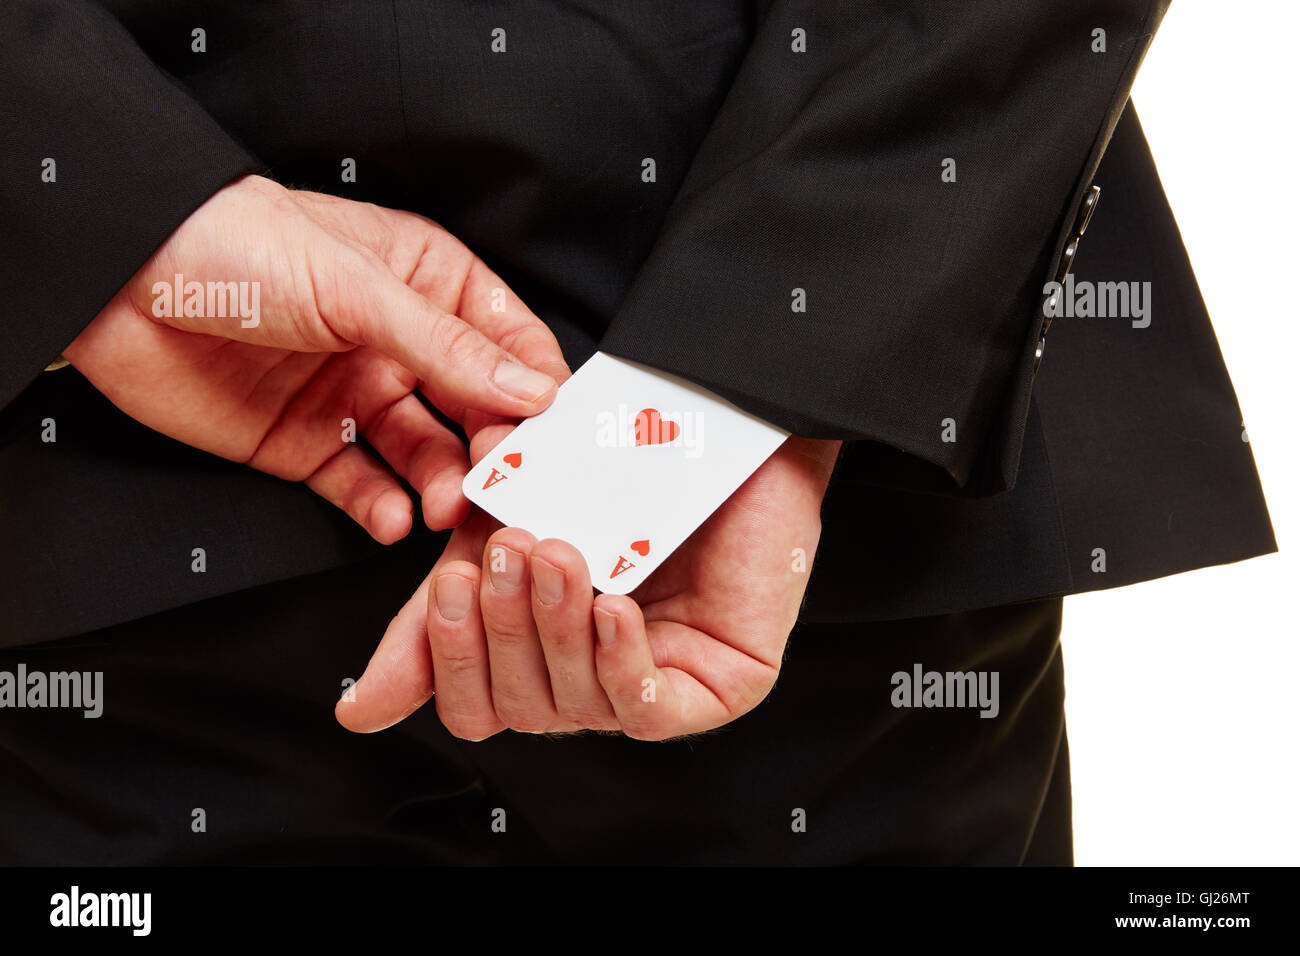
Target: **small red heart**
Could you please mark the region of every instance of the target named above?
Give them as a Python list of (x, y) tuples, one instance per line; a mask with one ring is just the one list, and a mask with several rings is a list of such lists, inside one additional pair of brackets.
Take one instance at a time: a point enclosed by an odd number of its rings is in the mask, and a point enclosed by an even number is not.
[(630, 546), (632, 550), (644, 557), (648, 555), (650, 547), (649, 539), (633, 542)]
[(519, 452), (515, 452), (504, 456), (502, 460), (513, 468), (519, 468), (522, 462), (522, 454)]
[(678, 435), (681, 427), (675, 422), (663, 420), (657, 409), (644, 409), (638, 413), (635, 423), (635, 446), (662, 444), (672, 442)]

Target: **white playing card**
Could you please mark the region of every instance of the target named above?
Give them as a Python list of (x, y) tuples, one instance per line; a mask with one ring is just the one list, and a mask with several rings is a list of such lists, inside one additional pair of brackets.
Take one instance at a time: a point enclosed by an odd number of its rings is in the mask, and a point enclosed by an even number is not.
[(559, 388), (555, 402), (538, 416), (525, 420), (469, 472), (462, 485), (466, 497), (506, 525), (523, 528), (539, 539), (558, 538), (575, 545), (587, 562), (593, 585), (601, 591), (624, 595), (639, 585), (779, 447), (789, 433), (754, 417), (699, 386), (639, 364), (598, 352)]

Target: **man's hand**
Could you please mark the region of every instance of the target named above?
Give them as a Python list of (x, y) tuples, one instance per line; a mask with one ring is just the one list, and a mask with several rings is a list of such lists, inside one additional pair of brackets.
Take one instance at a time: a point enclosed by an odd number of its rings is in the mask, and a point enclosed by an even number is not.
[(375, 731), (406, 717), (434, 693), (438, 716), (454, 735), (477, 741), (507, 728), (528, 732), (565, 732), (586, 729), (618, 730), (640, 739), (662, 739), (717, 728), (755, 707), (772, 688), (804, 593), (820, 533), (820, 506), (840, 443), (791, 438), (631, 596), (601, 595), (594, 600), (586, 565), (577, 550), (558, 540), (537, 541), (520, 529), (502, 529), (479, 510), (460, 528), (428, 579), (394, 620), (361, 679), (335, 710), (341, 724), (356, 731)]
[[(425, 522), (433, 529), (455, 526), (469, 513), (459, 485), (469, 466), (463, 445), (414, 395), (416, 389), (472, 435), (490, 422), (536, 414), (548, 405), (568, 371), (553, 334), (472, 252), (439, 226), (416, 215), (314, 193), (292, 191), (251, 175), (223, 189), (193, 213), (66, 350), (65, 355), (102, 393), (133, 418), (180, 441), (290, 480), (303, 480), (386, 544), (405, 535), (412, 523), (411, 504), (396, 476), (349, 438), (345, 422), (422, 495)], [(168, 315), (157, 315), (155, 283), (171, 286), (178, 273), (185, 283), (259, 283), (260, 313), (247, 328), (239, 316), (187, 316), (178, 302)]]

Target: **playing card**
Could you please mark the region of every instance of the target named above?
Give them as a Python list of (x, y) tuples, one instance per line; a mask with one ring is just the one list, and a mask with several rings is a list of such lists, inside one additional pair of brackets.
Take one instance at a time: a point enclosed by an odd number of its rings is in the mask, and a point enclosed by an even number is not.
[(789, 433), (749, 414), (697, 385), (639, 364), (598, 352), (559, 388), (555, 402), (542, 413), (524, 421), (470, 471), (463, 483), (465, 496), (506, 525), (524, 528), (539, 539), (560, 538), (575, 546), (584, 556), (596, 589), (623, 595), (638, 586), (778, 448)]

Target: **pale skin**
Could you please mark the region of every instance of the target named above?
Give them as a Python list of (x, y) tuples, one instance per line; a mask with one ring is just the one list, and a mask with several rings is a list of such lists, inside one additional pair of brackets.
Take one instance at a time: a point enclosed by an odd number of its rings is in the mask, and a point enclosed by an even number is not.
[[(426, 525), (457, 530), (428, 578), (393, 620), (361, 680), (336, 710), (341, 724), (356, 731), (374, 731), (398, 722), (433, 696), (440, 719), (458, 737), (477, 741), (508, 728), (525, 732), (619, 731), (637, 739), (663, 739), (720, 727), (756, 706), (772, 688), (804, 592), (820, 532), (819, 509), (839, 443), (792, 438), (631, 596), (594, 595), (584, 562), (571, 545), (500, 527), (459, 493), (472, 456), (416, 397), (416, 391), (466, 430), (475, 461), (500, 441), (516, 421), (544, 410), (569, 372), (553, 334), (479, 259), (436, 223), (412, 214), (283, 187), (250, 175), (221, 190), (187, 220), (63, 353), (84, 376), (129, 416), (178, 440), (286, 479), (303, 481), (386, 544), (409, 533), (414, 511), (398, 475), (419, 491)], [(155, 283), (171, 283), (178, 272), (188, 281), (258, 281), (261, 288), (261, 319), (248, 329), (238, 319), (155, 315)], [(374, 453), (344, 439), (344, 419), (351, 419)]]
[(561, 733), (589, 729), (620, 731), (633, 738), (659, 740), (709, 730), (730, 722), (755, 707), (772, 689), (803, 597), (820, 532), (820, 507), (840, 443), (792, 437), (631, 596), (600, 595), (594, 599), (585, 562), (574, 547), (555, 539), (537, 541), (523, 529), (501, 528), (478, 510), (457, 531), (427, 580), (394, 619), (353, 693), (335, 707), (339, 721), (354, 731), (377, 731), (404, 718), (433, 696), (440, 719), (455, 736), (478, 741), (506, 729), (536, 733)]
[[(421, 493), (425, 522), (434, 529), (454, 527), (469, 513), (459, 485), (469, 466), (464, 445), (415, 398), (416, 389), (472, 435), (488, 422), (537, 414), (549, 404), (567, 370), (552, 333), (478, 258), (440, 226), (413, 214), (282, 187), (262, 177), (247, 176), (220, 191), (192, 214), (64, 352), (65, 357), (120, 409), (145, 424), (180, 441), (290, 480), (299, 480), (345, 511), (383, 544), (402, 538), (412, 527), (412, 506), (394, 471)], [(258, 281), (261, 289), (261, 316), (256, 328), (243, 328), (238, 318), (159, 317), (154, 314), (155, 282), (171, 283), (178, 272), (188, 281)], [(347, 418), (388, 465), (342, 437)]]

